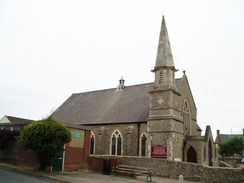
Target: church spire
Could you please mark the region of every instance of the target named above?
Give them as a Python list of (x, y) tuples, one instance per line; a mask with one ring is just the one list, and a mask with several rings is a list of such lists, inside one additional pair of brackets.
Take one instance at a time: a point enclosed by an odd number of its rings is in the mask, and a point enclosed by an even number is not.
[(168, 35), (168, 31), (167, 30), (165, 20), (163, 15), (163, 17), (161, 27), (160, 35), (158, 45), (157, 56), (156, 60), (155, 69), (156, 70), (161, 67), (166, 67), (175, 68), (174, 65), (173, 57), (172, 55), (171, 48)]
[(171, 48), (169, 40), (168, 33), (165, 22), (164, 15), (163, 17), (161, 27), (160, 35), (158, 44), (158, 48), (156, 62), (154, 69), (154, 70), (151, 71), (155, 73), (154, 89), (155, 88), (176, 88), (175, 83), (175, 73), (177, 70), (175, 69), (172, 52), (171, 53)]

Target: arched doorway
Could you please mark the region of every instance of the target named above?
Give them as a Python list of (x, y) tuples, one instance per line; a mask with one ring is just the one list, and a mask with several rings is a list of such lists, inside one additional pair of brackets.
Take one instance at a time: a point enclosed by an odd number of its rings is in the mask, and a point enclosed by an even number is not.
[(210, 140), (209, 139), (209, 143), (208, 147), (209, 153), (208, 152), (209, 156), (208, 158), (209, 160), (209, 166), (213, 166), (212, 157), (212, 145)]
[(188, 149), (187, 154), (187, 162), (197, 163), (197, 155), (195, 150), (192, 146)]

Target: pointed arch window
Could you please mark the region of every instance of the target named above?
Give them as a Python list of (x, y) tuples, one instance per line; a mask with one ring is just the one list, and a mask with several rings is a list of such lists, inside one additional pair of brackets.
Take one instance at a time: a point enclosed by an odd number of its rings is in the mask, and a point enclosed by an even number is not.
[(111, 155), (122, 155), (122, 136), (119, 130), (115, 130), (112, 135), (111, 138)]
[(142, 156), (146, 156), (146, 146), (147, 138), (145, 133), (144, 132), (141, 136), (140, 141), (141, 142), (140, 145), (140, 155)]
[(95, 136), (93, 132), (91, 130), (90, 141), (90, 153), (91, 155), (95, 154)]

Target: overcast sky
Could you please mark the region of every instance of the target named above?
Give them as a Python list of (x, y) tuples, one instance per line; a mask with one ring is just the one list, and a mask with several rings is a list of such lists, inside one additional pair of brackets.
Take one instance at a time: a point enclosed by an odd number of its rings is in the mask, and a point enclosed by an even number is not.
[(58, 107), (73, 93), (113, 88), (117, 86), (121, 76), (124, 76), (126, 86), (154, 82), (154, 75), (151, 71), (155, 64), (161, 21), (164, 14), (169, 35), (175, 66), (179, 70), (176, 74), (177, 78), (182, 77), (184, 69), (188, 78), (198, 111), (198, 123), (204, 134), (206, 125), (211, 125), (212, 131), (215, 136), (217, 128), (223, 133), (241, 133), (244, 126), (244, 74), (243, 70), (244, 54), (244, 0), (149, 0), (91, 0), (87, 1), (77, 0), (0, 0), (0, 119), (5, 115), (9, 115), (37, 120), (42, 118)]

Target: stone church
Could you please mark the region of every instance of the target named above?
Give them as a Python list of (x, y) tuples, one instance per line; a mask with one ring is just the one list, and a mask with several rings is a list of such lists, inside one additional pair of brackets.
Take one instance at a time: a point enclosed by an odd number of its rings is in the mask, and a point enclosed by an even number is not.
[(119, 81), (119, 85), (115, 88), (88, 92), (72, 94), (52, 115), (55, 118), (65, 124), (72, 124), (89, 126), (92, 130), (90, 140), (90, 155), (129, 156), (142, 156), (152, 158), (164, 158), (170, 160), (200, 163), (212, 166), (217, 164), (217, 156), (210, 127), (211, 126), (207, 126), (204, 136), (201, 136), (201, 130), (197, 123), (197, 110), (185, 71), (181, 78), (175, 78), (176, 69), (174, 63), (169, 39), (164, 17), (163, 16), (161, 27), (155, 65), (152, 71), (155, 76), (154, 82), (141, 84), (130, 86), (125, 86), (123, 78)]

